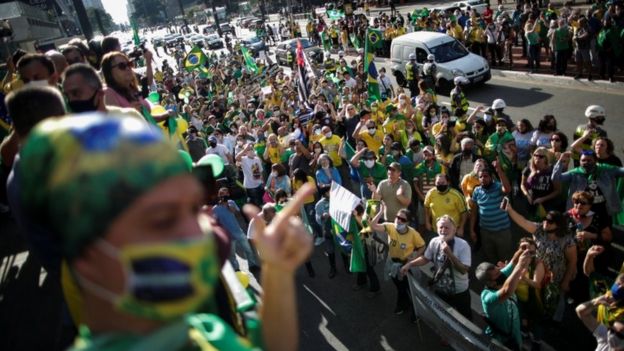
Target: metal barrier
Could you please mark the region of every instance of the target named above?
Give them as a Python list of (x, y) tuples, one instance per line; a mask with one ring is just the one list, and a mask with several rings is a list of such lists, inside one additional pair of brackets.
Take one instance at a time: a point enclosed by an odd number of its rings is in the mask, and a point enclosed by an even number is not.
[(459, 313), (453, 308), (436, 296), (432, 289), (428, 287), (428, 276), (421, 269), (413, 268), (408, 275), (409, 287), (414, 308), (417, 318), (417, 323), (420, 331), (420, 321), (424, 321), (427, 325), (452, 347), (457, 350), (492, 351), (510, 351), (504, 346), (498, 341), (484, 334), (483, 330)]

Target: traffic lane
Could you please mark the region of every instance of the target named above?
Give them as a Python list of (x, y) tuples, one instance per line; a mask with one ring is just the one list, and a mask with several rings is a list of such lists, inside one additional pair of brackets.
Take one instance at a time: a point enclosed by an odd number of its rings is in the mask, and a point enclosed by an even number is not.
[(452, 350), (442, 345), (438, 336), (422, 322), (418, 325), (411, 323), (408, 312), (397, 316), (393, 312), (396, 300), (396, 290), (392, 282), (383, 280), (383, 263), (378, 264), (375, 268), (381, 287), (381, 294), (373, 298), (367, 298), (367, 288), (353, 292), (352, 287), (356, 279), (355, 274), (346, 274), (341, 257), (337, 257), (337, 275), (333, 280), (327, 277), (329, 269), (328, 259), (323, 253), (323, 246), (316, 247), (311, 260), (316, 272), (316, 278), (309, 278), (304, 268), (300, 269), (296, 277), (297, 287), (300, 330), (300, 350), (305, 351), (330, 350), (407, 350), (414, 349), (415, 344), (419, 344), (419, 349), (428, 350)]
[[(621, 123), (616, 117), (621, 109), (621, 101), (624, 91), (608, 91), (600, 88), (592, 89), (574, 85), (567, 87), (556, 84), (540, 83), (527, 83), (520, 80), (494, 77), (486, 84), (475, 86), (465, 92), (472, 108), (481, 105), (490, 106), (493, 100), (497, 98), (502, 98), (508, 106), (505, 111), (515, 121), (526, 118), (536, 127), (543, 116), (549, 114), (554, 115), (558, 123), (558, 128), (571, 138), (577, 126), (587, 122), (584, 113), (587, 106), (595, 104), (603, 106), (607, 113), (604, 129), (609, 133), (609, 137), (616, 146), (616, 153), (621, 157), (623, 156), (624, 134), (613, 132), (620, 128)], [(449, 98), (443, 97), (444, 102)], [(570, 138), (569, 143), (573, 143)]]

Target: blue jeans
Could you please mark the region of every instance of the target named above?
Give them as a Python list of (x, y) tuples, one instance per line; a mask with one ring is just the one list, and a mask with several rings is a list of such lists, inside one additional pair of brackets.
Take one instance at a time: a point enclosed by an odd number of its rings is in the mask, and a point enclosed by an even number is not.
[(247, 198), (248, 202), (252, 203), (259, 207), (263, 207), (263, 202), (262, 197), (264, 193), (264, 191), (262, 185), (259, 186), (255, 188), (246, 188)]
[(256, 266), (256, 267), (260, 267), (259, 261), (249, 242), (246, 237), (236, 238), (232, 237), (231, 248), (229, 258), (228, 258), (233, 267), (236, 271), (240, 271), (240, 266), (236, 257), (236, 251), (237, 247), (241, 248), (246, 259), (247, 259), (249, 268)]

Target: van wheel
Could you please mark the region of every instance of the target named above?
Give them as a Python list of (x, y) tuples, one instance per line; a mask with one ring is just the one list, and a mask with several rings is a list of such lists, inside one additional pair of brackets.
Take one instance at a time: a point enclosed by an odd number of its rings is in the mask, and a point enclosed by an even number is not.
[(436, 91), (439, 94), (450, 96), (450, 93), (453, 88), (453, 84), (449, 81), (445, 79), (439, 79)]

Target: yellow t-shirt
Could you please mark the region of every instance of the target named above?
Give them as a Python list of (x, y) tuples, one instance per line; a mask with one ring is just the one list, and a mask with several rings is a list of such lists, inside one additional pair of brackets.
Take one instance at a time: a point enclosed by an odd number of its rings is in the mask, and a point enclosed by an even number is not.
[(420, 234), (415, 229), (408, 227), (407, 233), (401, 234), (396, 230), (396, 225), (393, 223), (384, 223), (384, 228), (388, 235), (389, 245), (389, 257), (398, 259), (405, 261), (414, 251), (423, 247), (425, 243)]
[(455, 189), (449, 189), (447, 193), (441, 194), (436, 188), (432, 188), (425, 196), (424, 204), (425, 208), (428, 208), (431, 212), (432, 227), (434, 227), (438, 218), (444, 215), (449, 215), (458, 226), (460, 223), (461, 215), (467, 211), (465, 197)]
[(267, 152), (269, 157), (269, 161), (273, 164), (277, 164), (281, 162), (280, 148), (277, 146), (273, 147), (271, 146), (267, 146)]
[(384, 133), (378, 128), (373, 136), (369, 134), (368, 130), (364, 130), (360, 131), (359, 135), (362, 140), (366, 142), (368, 149), (372, 151), (378, 156), (379, 150), (383, 144)]
[[(292, 192), (295, 193), (304, 185), (304, 183), (293, 178), (292, 185)], [(314, 192), (313, 194), (305, 198), (304, 203), (305, 205), (315, 203), (315, 199)], [(309, 183), (315, 185), (315, 180), (312, 176), (307, 176), (307, 183)], [(308, 219), (311, 220), (315, 220), (313, 219)]]
[(328, 155), (332, 161), (334, 166), (337, 167), (342, 165), (342, 159), (340, 156), (338, 151), (341, 143), (341, 139), (336, 135), (332, 135), (332, 137), (328, 139), (327, 137), (322, 137), (319, 141), (323, 147), (324, 150)]

